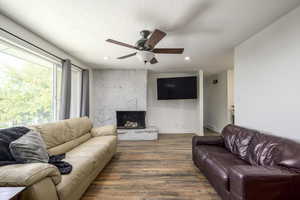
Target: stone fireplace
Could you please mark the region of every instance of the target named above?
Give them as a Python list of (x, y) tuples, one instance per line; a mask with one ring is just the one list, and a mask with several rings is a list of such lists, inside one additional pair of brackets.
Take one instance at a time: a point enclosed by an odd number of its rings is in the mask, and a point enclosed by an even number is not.
[(146, 127), (145, 119), (146, 115), (146, 111), (116, 111), (116, 115), (118, 139), (121, 140), (157, 140), (158, 138), (158, 129), (155, 127)]
[(117, 127), (119, 129), (145, 129), (146, 127), (145, 121), (146, 111), (116, 111)]
[(146, 112), (148, 108), (147, 105), (147, 92), (148, 70), (120, 70), (102, 69), (100, 70), (93, 70), (94, 98), (95, 105), (94, 114), (94, 122), (95, 126), (117, 125), (118, 140), (158, 140), (158, 128), (153, 126), (146, 126)]

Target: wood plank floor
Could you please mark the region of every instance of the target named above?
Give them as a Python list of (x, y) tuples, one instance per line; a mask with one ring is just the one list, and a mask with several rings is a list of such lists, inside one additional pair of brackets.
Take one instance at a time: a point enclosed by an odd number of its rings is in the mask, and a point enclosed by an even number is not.
[(183, 134), (169, 135), (165, 134), (159, 136), (159, 141), (120, 141), (118, 145), (118, 152), (112, 160), (107, 166), (99, 175), (90, 186), (81, 200), (173, 200), (221, 200), (218, 196), (207, 180), (192, 163), (191, 146), (192, 134)]

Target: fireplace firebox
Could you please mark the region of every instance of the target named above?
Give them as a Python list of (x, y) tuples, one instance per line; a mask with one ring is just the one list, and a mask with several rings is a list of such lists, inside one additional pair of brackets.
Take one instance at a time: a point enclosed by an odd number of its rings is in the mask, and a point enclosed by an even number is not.
[(116, 111), (117, 123), (117, 128), (120, 129), (144, 129), (146, 128), (145, 121), (146, 111)]

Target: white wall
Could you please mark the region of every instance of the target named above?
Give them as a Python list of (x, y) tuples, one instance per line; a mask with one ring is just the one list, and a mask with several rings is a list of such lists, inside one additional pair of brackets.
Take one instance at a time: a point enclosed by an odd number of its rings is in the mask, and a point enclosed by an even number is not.
[(199, 70), (198, 73), (198, 116), (199, 114), (198, 123), (199, 123), (198, 125), (199, 131), (195, 134), (202, 136), (204, 135), (204, 75), (202, 70)]
[(93, 82), (94, 88), (93, 95), (94, 93), (93, 99), (95, 112), (94, 113), (94, 122), (96, 126), (101, 126), (105, 125), (116, 124), (116, 110), (128, 110), (137, 111), (135, 110), (146, 111), (147, 109), (147, 70), (122, 70), (104, 69), (102, 70), (93, 70)]
[(236, 120), (237, 124), (269, 132), (273, 134), (298, 140), (300, 140), (299, 124), (300, 120), (300, 49), (300, 6), (294, 10), (237, 47), (235, 50), (235, 82), (236, 88), (235, 92), (236, 116)]
[(235, 105), (234, 98), (235, 94), (234, 93), (234, 88), (235, 84), (234, 79), (234, 70), (228, 70), (227, 73), (227, 98), (228, 100), (227, 105), (228, 121), (229, 123), (233, 123), (232, 112), (233, 106)]
[[(28, 41), (34, 44), (39, 47), (44, 49), (56, 55), (65, 59), (69, 58), (70, 59), (72, 60), (72, 63), (77, 65), (83, 68), (90, 68), (90, 67), (83, 63), (81, 61), (65, 52), (54, 45), (32, 32), (16, 23), (5, 16), (0, 14), (0, 20), (1, 22), (0, 27), (18, 36), (23, 39)], [(45, 54), (45, 53), (31, 46), (26, 43), (21, 41), (10, 35), (0, 30), (0, 37), (2, 37), (6, 38), (23, 46), (33, 50), (40, 53), (41, 54)]]
[(202, 73), (149, 73), (148, 80), (148, 103), (147, 108), (148, 124), (153, 125), (159, 128), (159, 133), (197, 133), (202, 134), (201, 120), (199, 118), (199, 99), (177, 100), (157, 100), (157, 78), (177, 77), (190, 76), (197, 76)]
[[(233, 94), (232, 90), (233, 90), (232, 74), (231, 69), (211, 76), (205, 77), (204, 84), (204, 126), (213, 130), (220, 133), (227, 124), (231, 123), (230, 119), (229, 110), (230, 104), (234, 103), (233, 102)], [(218, 80), (218, 84), (213, 84), (213, 80)]]

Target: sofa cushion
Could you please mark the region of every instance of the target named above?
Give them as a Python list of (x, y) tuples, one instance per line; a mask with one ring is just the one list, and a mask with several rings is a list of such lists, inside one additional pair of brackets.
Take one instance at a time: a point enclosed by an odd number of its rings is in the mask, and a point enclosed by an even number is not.
[(69, 132), (73, 134), (70, 138), (69, 140), (76, 138), (90, 132), (92, 128), (92, 124), (91, 120), (87, 117), (84, 117), (80, 118), (76, 118), (65, 120), (66, 125), (73, 131)]
[(94, 128), (91, 129), (91, 135), (94, 137), (101, 136), (116, 135), (117, 135), (116, 126), (112, 125), (108, 125), (106, 126), (105, 126)]
[(281, 152), (280, 147), (282, 140), (282, 138), (277, 137), (265, 134), (256, 134), (253, 138), (249, 146), (247, 158), (247, 160), (251, 165), (272, 166), (277, 165), (277, 164), (280, 160), (281, 156)]
[(109, 157), (107, 156), (111, 157), (111, 153), (115, 152), (116, 148), (116, 136), (105, 136), (101, 137), (94, 137), (76, 147), (70, 151), (66, 155), (66, 159), (63, 159), (73, 165), (73, 170), (71, 174), (62, 176), (61, 184), (57, 185), (57, 189), (60, 199), (68, 199), (72, 192), (76, 187), (80, 187), (82, 181), (84, 181), (86, 177), (93, 173), (97, 170), (98, 166), (103, 163), (104, 160), (110, 160), (105, 158)]
[(280, 148), (281, 155), (280, 160), (278, 163), (278, 165), (282, 166), (289, 169), (297, 172), (300, 173), (300, 144), (296, 142), (286, 139), (285, 139), (281, 141)]
[(104, 136), (100, 137), (94, 137), (90, 139), (86, 142), (80, 145), (69, 152), (65, 155), (69, 158), (79, 156), (85, 156), (90, 157), (90, 158), (95, 160), (97, 162), (94, 164), (98, 165), (98, 162), (101, 162), (106, 155), (106, 154), (109, 155), (115, 152), (116, 150), (117, 141), (116, 136)]
[(75, 139), (62, 144), (49, 149), (48, 148), (48, 153), (51, 155), (57, 155), (65, 153), (71, 150), (77, 146), (85, 142), (91, 138), (91, 134), (89, 133), (87, 133)]
[(88, 176), (92, 173), (95, 165), (95, 160), (89, 156), (79, 156), (79, 155), (75, 157), (67, 157), (67, 158), (63, 160), (69, 163), (73, 166), (72, 172), (71, 173), (67, 175), (63, 175), (62, 178), (61, 182), (57, 185), (57, 190), (59, 197), (59, 199), (69, 199), (67, 198), (78, 185)]
[(248, 129), (241, 127), (233, 125), (228, 125), (223, 129), (222, 134), (223, 138), (224, 136), (225, 147), (232, 153), (244, 160), (248, 160), (248, 148), (251, 141), (254, 135), (259, 134), (259, 132), (254, 130)]
[(215, 153), (222, 154), (231, 153), (228, 150), (223, 147), (210, 145), (200, 145), (198, 146), (197, 146), (193, 149), (195, 152), (197, 158), (201, 159), (205, 159), (209, 154), (211, 155)]
[(198, 145), (193, 148), (193, 159), (196, 163), (196, 164), (200, 169), (204, 170), (203, 167), (205, 165), (206, 159), (209, 156), (207, 155), (213, 156), (211, 155), (215, 153), (222, 154), (226, 154), (230, 153), (223, 147), (210, 145)]
[(206, 145), (198, 145), (193, 150), (194, 156), (194, 160), (199, 168), (203, 171), (213, 186), (220, 188), (220, 192), (223, 188), (229, 189), (228, 176), (229, 168), (236, 165), (248, 165), (246, 162), (240, 159), (236, 156), (223, 147), (218, 146)]
[(89, 133), (92, 127), (92, 123), (91, 122), (87, 117), (82, 117), (84, 118), (77, 118), (59, 121), (57, 122), (33, 126), (33, 128), (40, 132), (47, 146), (47, 149), (49, 149), (65, 143), (75, 139), (87, 133)]
[(60, 198), (58, 199), (69, 199), (67, 198), (78, 185), (80, 185), (80, 182), (84, 180), (88, 175), (92, 173), (95, 166), (96, 160), (91, 156), (82, 156), (78, 155), (78, 156), (71, 157), (67, 157), (63, 160), (71, 164), (73, 168), (71, 173), (67, 175), (63, 175), (61, 181), (57, 186), (57, 191)]
[(215, 187), (226, 188), (226, 190), (229, 190), (229, 180), (228, 176), (230, 168), (237, 165), (249, 165), (244, 161), (240, 159), (234, 155), (228, 152), (229, 153), (216, 153), (216, 152), (211, 154), (209, 153), (204, 163), (204, 167), (206, 172), (206, 174), (210, 181)]

